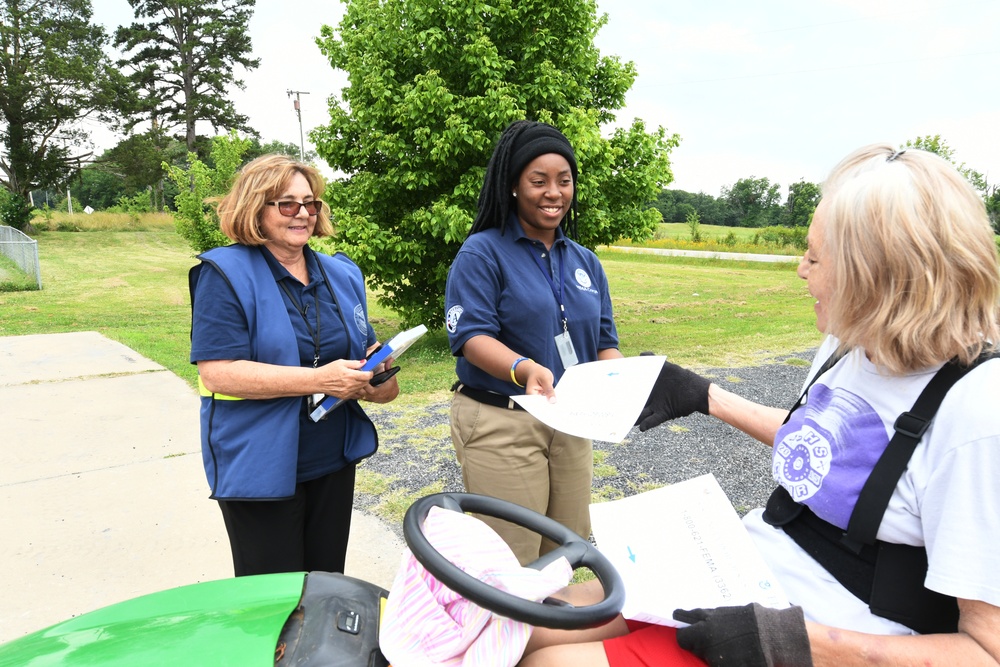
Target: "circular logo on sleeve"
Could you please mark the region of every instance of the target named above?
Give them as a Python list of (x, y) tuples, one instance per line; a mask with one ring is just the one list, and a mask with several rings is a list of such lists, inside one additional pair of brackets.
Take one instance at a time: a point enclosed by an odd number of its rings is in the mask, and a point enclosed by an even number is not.
[(446, 328), (449, 333), (455, 333), (457, 326), (459, 320), (465, 309), (460, 305), (455, 305), (448, 310), (446, 316)]
[(368, 335), (368, 325), (363, 306), (361, 304), (357, 304), (354, 310), (354, 321), (360, 332), (364, 335)]

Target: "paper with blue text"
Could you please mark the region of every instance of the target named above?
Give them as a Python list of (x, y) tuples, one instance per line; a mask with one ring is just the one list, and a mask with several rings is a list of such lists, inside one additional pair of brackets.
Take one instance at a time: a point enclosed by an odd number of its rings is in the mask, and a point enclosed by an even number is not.
[(784, 592), (758, 551), (729, 500), (711, 473), (702, 476), (619, 500), (591, 505), (592, 528), (597, 547), (612, 562), (625, 583), (626, 601), (623, 613), (626, 618), (664, 625), (684, 626), (671, 618), (674, 609), (712, 608), (722, 606), (738, 606), (755, 602), (775, 609), (790, 606)]
[(665, 356), (639, 356), (603, 360), (574, 365), (567, 369), (555, 387), (556, 402), (550, 403), (546, 397), (535, 395), (520, 395), (510, 397), (537, 419), (554, 429), (575, 436), (616, 443), (624, 439), (635, 424), (663, 365)]

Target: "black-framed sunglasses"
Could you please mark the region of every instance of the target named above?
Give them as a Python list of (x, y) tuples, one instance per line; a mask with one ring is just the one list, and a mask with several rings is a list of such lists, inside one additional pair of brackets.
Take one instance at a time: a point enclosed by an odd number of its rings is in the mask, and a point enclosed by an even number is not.
[(267, 205), (276, 206), (281, 215), (287, 217), (295, 217), (299, 212), (301, 208), (305, 208), (308, 215), (312, 216), (318, 214), (322, 209), (323, 204), (322, 200), (315, 199), (308, 202), (286, 201), (278, 201), (266, 202)]

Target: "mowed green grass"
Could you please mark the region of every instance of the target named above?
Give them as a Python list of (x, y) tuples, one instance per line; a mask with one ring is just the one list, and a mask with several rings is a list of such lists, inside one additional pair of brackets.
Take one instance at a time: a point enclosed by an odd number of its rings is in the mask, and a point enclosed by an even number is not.
[[(776, 264), (687, 259), (606, 251), (599, 253), (610, 283), (622, 352), (630, 356), (646, 350), (666, 355), (676, 362), (696, 367), (752, 365), (814, 347), (821, 339), (813, 324), (812, 302), (791, 263)], [(142, 226), (147, 231), (44, 231), (37, 234), (43, 281), (42, 291), (0, 292), (0, 336), (96, 330), (166, 367), (193, 384), (197, 373), (188, 362), (190, 321), (187, 270), (197, 262), (193, 252), (169, 224), (159, 220)], [(446, 399), (454, 376), (454, 363), (440, 322), (427, 322), (431, 332), (405, 355), (400, 380), (404, 401), (419, 403)], [(381, 338), (388, 338), (402, 326), (397, 313), (379, 306), (372, 294), (369, 314)]]
[(83, 331), (97, 331), (132, 348), (192, 382), (196, 374), (188, 366), (190, 315), (186, 272), (196, 261), (186, 242), (172, 230), (140, 232), (44, 232), (37, 235), (43, 290), (0, 293), (0, 336)]

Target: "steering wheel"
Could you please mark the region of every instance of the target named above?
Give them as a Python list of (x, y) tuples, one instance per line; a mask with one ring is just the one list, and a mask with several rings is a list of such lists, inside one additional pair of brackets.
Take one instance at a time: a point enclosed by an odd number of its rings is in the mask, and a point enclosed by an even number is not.
[[(421, 498), (412, 504), (404, 516), (403, 527), (405, 541), (416, 559), (435, 577), (449, 588), (480, 606), (500, 615), (532, 625), (560, 629), (575, 629), (596, 626), (611, 620), (621, 611), (625, 597), (623, 582), (611, 563), (591, 543), (556, 521), (516, 504), (488, 496), (464, 493), (438, 493)], [(527, 566), (539, 570), (564, 555), (573, 568), (584, 567), (591, 570), (603, 586), (604, 599), (593, 605), (578, 607), (556, 600), (537, 602), (524, 599), (493, 587), (466, 573), (439, 553), (423, 533), (423, 523), (433, 506), (455, 511), (479, 513), (508, 521), (542, 535), (559, 546)]]

